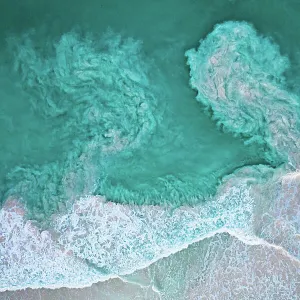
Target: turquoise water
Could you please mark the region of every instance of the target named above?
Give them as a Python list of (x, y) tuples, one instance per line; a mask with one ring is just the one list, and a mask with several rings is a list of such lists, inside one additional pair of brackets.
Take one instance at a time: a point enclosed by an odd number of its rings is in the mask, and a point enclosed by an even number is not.
[[(300, 8), (297, 1), (168, 1), (70, 1), (1, 1), (0, 8), (0, 186), (2, 208), (0, 214), (0, 271), (4, 274), (0, 282), (0, 290), (32, 286), (82, 286), (98, 280), (132, 272), (219, 231), (236, 230), (235, 234), (244, 242), (243, 235), (252, 234), (252, 238), (260, 237), (257, 227), (263, 232), (269, 228), (269, 223), (252, 224), (271, 206), (277, 190), (270, 178), (280, 173), (299, 169), (299, 46), (300, 34), (296, 29)], [(220, 185), (219, 194), (214, 198), (215, 192)], [(272, 188), (272, 197), (266, 197)]]
[[(188, 86), (189, 74), (183, 54), (192, 45), (196, 45), (202, 30), (191, 29), (196, 25), (195, 19), (186, 17), (197, 8), (196, 2), (186, 6), (179, 2), (177, 15), (173, 16), (168, 10), (169, 4), (152, 3), (150, 10), (140, 3), (125, 4), (110, 1), (97, 4), (93, 2), (87, 3), (83, 11), (73, 3), (70, 8), (67, 3), (38, 4), (27, 3), (6, 11), (7, 21), (3, 22), (2, 65), (2, 84), (1, 153), (1, 175), (3, 200), (9, 195), (22, 197), (35, 218), (42, 219), (56, 211), (60, 204), (83, 195), (98, 194), (106, 196), (109, 200), (126, 203), (147, 204), (194, 204), (213, 194), (218, 183), (222, 177), (245, 165), (264, 163), (277, 164), (281, 161), (267, 160), (265, 148), (255, 144), (248, 146), (244, 145), (244, 139), (222, 131), (211, 118), (211, 113), (195, 101), (195, 92)], [(129, 7), (134, 7), (139, 13), (133, 16)], [(64, 13), (68, 7), (69, 19)], [(150, 27), (152, 19), (158, 20)]]

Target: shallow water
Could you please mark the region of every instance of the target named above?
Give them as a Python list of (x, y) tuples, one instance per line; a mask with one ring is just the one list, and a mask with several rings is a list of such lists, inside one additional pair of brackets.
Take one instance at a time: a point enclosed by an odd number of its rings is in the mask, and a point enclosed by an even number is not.
[[(299, 1), (224, 1), (134, 1), (32, 1), (3, 0), (0, 4), (0, 187), (2, 207), (0, 216), (0, 242), (1, 272), (6, 275), (0, 280), (0, 290), (31, 287), (81, 286), (144, 268), (132, 277), (140, 299), (172, 299), (185, 289), (182, 299), (219, 299), (249, 299), (259, 289), (259, 299), (293, 299), (299, 295), (298, 237), (299, 229), (297, 174), (287, 179), (281, 174), (299, 169), (299, 50), (300, 32), (290, 28), (297, 28), (300, 11)], [(273, 277), (280, 277), (281, 295), (279, 286), (268, 280), (269, 274), (254, 278), (238, 267), (242, 262), (258, 274), (262, 265), (275, 267)], [(223, 288), (212, 280), (230, 267), (234, 281), (225, 283), (230, 287), (224, 296)], [(214, 90), (209, 88), (211, 78), (213, 83), (227, 79), (226, 94), (215, 97)], [(115, 299), (109, 283), (99, 291), (89, 290), (95, 298), (105, 293)], [(126, 299), (131, 296), (126, 283), (113, 280), (112, 286), (116, 283)], [(239, 238), (238, 243), (227, 236), (201, 240), (219, 233), (227, 232)], [(227, 23), (218, 27), (223, 34), (219, 40), (215, 25), (229, 20), (245, 21), (249, 23)], [(240, 286), (253, 278), (253, 286), (240, 294)], [(228, 177), (213, 198), (221, 179), (244, 166), (248, 166)], [(32, 296), (12, 293), (0, 295), (1, 299)], [(139, 283), (148, 271), (147, 288), (140, 290)], [(200, 249), (212, 248), (206, 256), (197, 257), (198, 245)], [(289, 261), (286, 268), (279, 269), (273, 260)], [(55, 291), (52, 297), (59, 299), (66, 292)], [(241, 38), (235, 33), (245, 29), (246, 36)], [(222, 72), (230, 63), (232, 74)], [(185, 246), (200, 240), (197, 244), (180, 252)], [(200, 38), (206, 40), (198, 50)], [(179, 252), (166, 259), (161, 258), (175, 252)], [(217, 52), (226, 49), (219, 58)], [(31, 297), (41, 297), (39, 291)], [(256, 31), (248, 28), (252, 23)]]
[[(198, 23), (199, 13), (207, 4), (172, 2), (178, 9), (170, 11), (171, 3), (152, 2), (146, 5), (135, 0), (131, 3), (90, 1), (83, 7), (79, 4), (57, 1), (50, 4), (33, 2), (8, 4), (2, 19), (2, 35), (3, 81), (1, 90), (3, 94), (1, 128), (2, 149), (1, 164), (4, 199), (10, 194), (22, 197), (35, 218), (42, 219), (58, 209), (58, 204), (69, 200), (70, 196), (65, 190), (66, 181), (74, 181), (72, 198), (84, 194), (101, 194), (113, 201), (129, 203), (168, 204), (179, 205), (185, 203), (193, 204), (215, 192), (215, 187), (223, 176), (244, 165), (267, 163), (262, 148), (255, 145), (245, 147), (243, 140), (218, 130), (209, 112), (205, 114), (204, 108), (195, 101), (195, 93), (188, 85), (188, 71), (183, 54), (192, 45), (196, 45), (205, 27)], [(145, 116), (144, 125), (147, 137), (136, 136), (135, 147), (127, 146), (119, 153), (113, 153), (116, 147), (124, 147), (124, 142), (109, 147), (104, 155), (100, 136), (110, 135), (112, 139), (123, 139), (119, 134), (119, 129), (138, 135), (139, 121), (130, 110), (135, 97), (143, 98), (144, 93)], [(129, 60), (129, 66), (119, 65), (119, 70), (110, 65), (102, 65), (101, 59), (97, 61), (98, 55), (109, 55), (113, 60), (118, 48), (107, 50), (101, 36), (107, 33), (109, 27), (124, 38), (131, 37), (142, 42), (141, 47), (129, 42), (127, 49), (123, 49), (123, 59)], [(104, 76), (123, 81), (123, 67), (135, 69), (139, 82), (129, 81), (117, 88)], [(76, 162), (91, 142), (95, 145), (92, 153), (80, 167)], [(68, 179), (66, 174), (77, 172), (83, 168), (91, 168), (90, 163), (95, 170), (80, 175), (80, 179)], [(93, 65), (87, 66), (81, 57), (80, 51), (89, 57)], [(86, 78), (73, 76), (75, 72), (90, 72)], [(215, 6), (204, 13), (204, 17), (214, 16)], [(88, 188), (79, 182), (82, 177), (92, 182)], [(110, 44), (120, 39), (116, 34), (111, 34)], [(97, 120), (90, 120), (91, 110)], [(219, 7), (230, 5), (224, 2)], [(131, 56), (139, 55), (135, 60)], [(67, 65), (61, 64), (66, 59)]]

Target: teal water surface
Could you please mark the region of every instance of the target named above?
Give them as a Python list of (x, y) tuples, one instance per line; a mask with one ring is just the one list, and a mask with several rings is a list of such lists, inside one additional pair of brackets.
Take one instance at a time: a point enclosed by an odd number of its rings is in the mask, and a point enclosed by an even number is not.
[[(10, 195), (23, 198), (34, 218), (42, 219), (64, 205), (68, 201), (83, 195), (100, 194), (115, 202), (143, 204), (194, 204), (214, 193), (216, 185), (222, 177), (245, 165), (268, 163), (275, 165), (280, 162), (267, 161), (264, 147), (256, 145), (245, 145), (243, 139), (224, 132), (211, 119), (211, 113), (195, 101), (196, 94), (189, 86), (189, 72), (184, 55), (185, 51), (197, 45), (200, 38), (205, 36), (215, 23), (230, 19), (240, 19), (252, 21), (261, 33), (270, 35), (280, 43), (283, 35), (293, 43), (294, 32), (290, 32), (281, 19), (276, 23), (262, 22), (269, 11), (267, 0), (263, 5), (255, 5), (255, 1), (162, 1), (143, 2), (139, 1), (90, 1), (84, 3), (71, 1), (26, 1), (22, 3), (16, 1), (2, 2), (1, 17), (1, 116), (0, 120), (1, 150), (1, 187), (3, 201)], [(282, 3), (271, 11), (269, 18), (277, 18), (283, 9), (288, 9), (287, 4)]]
[[(200, 295), (221, 298), (228, 290), (219, 287), (224, 271), (232, 271), (233, 276), (227, 276), (230, 295), (256, 295), (260, 299), (285, 299), (297, 293), (298, 226), (297, 215), (297, 201), (299, 160), (299, 61), (299, 1), (255, 0), (207, 0), (119, 1), (3, 0), (0, 4), (0, 188), (1, 196), (0, 231), (0, 291), (32, 287), (79, 287), (143, 269), (127, 279), (140, 286), (149, 299), (148, 288), (161, 299), (189, 299)], [(288, 259), (294, 272), (285, 273)], [(131, 299), (132, 295), (127, 290), (120, 297)], [(107, 284), (109, 298), (114, 299), (115, 295)], [(103, 197), (112, 202), (138, 205), (119, 205), (105, 201)], [(241, 240), (233, 241), (228, 232)], [(181, 250), (202, 239), (197, 245)], [(274, 271), (275, 260), (280, 272)], [(241, 264), (246, 271), (241, 275)]]

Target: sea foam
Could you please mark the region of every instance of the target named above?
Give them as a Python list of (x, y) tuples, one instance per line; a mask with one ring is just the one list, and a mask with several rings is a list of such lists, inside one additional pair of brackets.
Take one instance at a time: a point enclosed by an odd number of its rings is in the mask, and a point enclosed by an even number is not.
[[(103, 196), (92, 195), (94, 174), (90, 175), (91, 181), (83, 183), (84, 187), (62, 212), (56, 213), (50, 218), (47, 229), (43, 231), (32, 221), (26, 220), (24, 208), (16, 197), (8, 199), (1, 210), (0, 223), (1, 290), (18, 289), (29, 287), (79, 287), (130, 273), (143, 268), (160, 259), (185, 248), (189, 245), (217, 233), (228, 232), (246, 243), (253, 245), (265, 245), (279, 249), (288, 257), (298, 262), (297, 242), (292, 239), (298, 236), (299, 229), (297, 207), (298, 173), (284, 174), (298, 167), (298, 97), (288, 92), (285, 88), (283, 73), (289, 65), (288, 59), (280, 55), (278, 47), (268, 39), (258, 36), (253, 27), (243, 22), (229, 22), (216, 26), (213, 32), (201, 42), (198, 50), (191, 50), (186, 53), (191, 71), (191, 85), (198, 91), (197, 100), (209, 107), (218, 123), (225, 130), (244, 137), (251, 143), (264, 144), (269, 161), (286, 162), (285, 166), (276, 170), (263, 165), (245, 167), (224, 179), (215, 197), (192, 207), (186, 205), (176, 209), (166, 206), (113, 204)], [(124, 145), (134, 147), (140, 131), (127, 122), (125, 143), (115, 131), (111, 135), (113, 142), (100, 149), (104, 151), (121, 151)], [(53, 82), (68, 95), (76, 96), (72, 84), (74, 75), (79, 85), (86, 75), (80, 73), (80, 67), (69, 73), (60, 75), (62, 82)], [(66, 108), (44, 97), (51, 114), (66, 113)], [(84, 172), (93, 172), (93, 163), (84, 165), (89, 154), (84, 152), (78, 159)], [(73, 186), (67, 186), (71, 195), (82, 173), (73, 172), (72, 180), (59, 181), (64, 183), (71, 182)], [(124, 73), (124, 80), (140, 81), (129, 71)], [(72, 43), (76, 37), (67, 35), (61, 39), (61, 43)], [(116, 110), (120, 113), (119, 128), (123, 130), (122, 124), (127, 112)], [(68, 60), (64, 54), (59, 64), (64, 67)], [(23, 70), (31, 81), (30, 65)], [(79, 48), (84, 56), (85, 43), (79, 44)], [(149, 117), (144, 111), (142, 126)], [(45, 72), (56, 73), (55, 69), (45, 68)], [(45, 203), (52, 203), (45, 194)], [(108, 77), (112, 84), (116, 83), (113, 77)], [(71, 163), (77, 164), (77, 155)], [(93, 70), (93, 58), (89, 63)], [(92, 142), (88, 147), (95, 149)], [(26, 51), (25, 56), (33, 54)], [(109, 56), (101, 59), (113, 59)], [(191, 295), (196, 291), (190, 290)]]

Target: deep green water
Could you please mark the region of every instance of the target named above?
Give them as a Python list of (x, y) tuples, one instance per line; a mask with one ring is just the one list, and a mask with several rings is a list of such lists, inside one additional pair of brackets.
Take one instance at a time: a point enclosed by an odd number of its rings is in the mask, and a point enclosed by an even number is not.
[[(281, 161), (266, 161), (264, 148), (256, 145), (246, 146), (243, 139), (224, 132), (211, 119), (211, 115), (195, 100), (196, 94), (189, 85), (189, 72), (184, 55), (185, 51), (198, 45), (199, 40), (212, 30), (214, 24), (229, 20), (243, 20), (253, 23), (258, 32), (272, 38), (280, 45), (282, 53), (289, 55), (293, 67), (289, 76), (295, 78), (293, 71), (298, 62), (297, 49), (300, 32), (295, 29), (297, 20), (296, 16), (300, 6), (296, 1), (130, 1), (10, 1), (2, 0), (0, 6), (1, 67), (0, 72), (0, 139), (0, 173), (2, 201), (9, 195), (21, 196), (36, 219), (42, 219), (58, 209), (58, 204), (85, 194), (101, 194), (114, 201), (128, 203), (175, 204), (193, 204), (214, 193), (216, 185), (223, 176), (244, 165), (263, 163), (277, 164)], [(105, 136), (110, 129), (116, 127), (121, 130), (123, 137), (128, 138), (130, 146), (121, 151), (103, 154), (103, 146), (107, 141)], [(99, 55), (113, 57), (119, 50), (123, 53), (115, 63), (103, 65)], [(134, 42), (122, 42), (109, 48), (108, 44), (116, 42), (119, 32), (122, 39), (131, 38), (142, 42), (137, 47)], [(132, 70), (139, 79), (127, 80), (125, 69)], [(104, 43), (102, 37), (109, 28), (115, 32)], [(83, 57), (89, 57), (94, 69), (90, 73)], [(141, 120), (137, 107), (143, 102), (146, 106)], [(71, 77), (79, 70), (87, 73), (86, 77)], [(118, 79), (117, 83), (109, 82), (110, 77)], [(140, 134), (140, 128), (145, 125), (145, 134)], [(140, 99), (144, 96), (144, 101), (136, 104), (136, 98)], [(290, 81), (291, 88), (297, 89), (297, 85)], [(93, 120), (88, 117), (92, 110)], [(61, 57), (67, 58), (63, 65)]]

